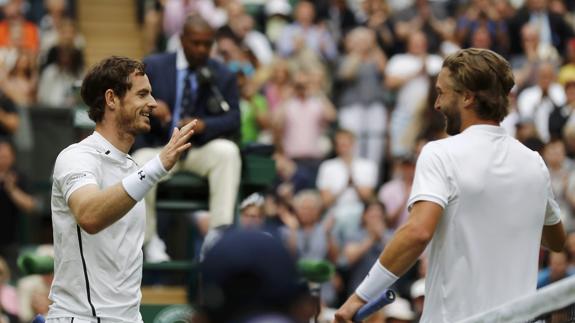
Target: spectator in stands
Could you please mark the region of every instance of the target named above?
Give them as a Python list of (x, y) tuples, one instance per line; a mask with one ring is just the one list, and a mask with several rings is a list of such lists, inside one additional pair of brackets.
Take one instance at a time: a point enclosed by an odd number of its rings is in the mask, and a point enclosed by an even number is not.
[[(191, 141), (193, 146), (184, 158), (176, 165), (175, 170), (187, 170), (208, 178), (210, 189), (210, 230), (205, 240), (204, 246), (224, 228), (232, 224), (234, 217), (235, 203), (240, 181), (241, 161), (238, 146), (231, 139), (236, 139), (240, 128), (239, 96), (235, 76), (225, 66), (209, 57), (215, 34), (210, 25), (198, 15), (192, 15), (187, 18), (182, 31), (181, 40), (182, 48), (175, 53), (166, 53), (149, 56), (145, 59), (146, 71), (159, 104), (151, 119), (152, 131), (138, 138), (134, 158), (140, 163), (150, 159), (157, 154), (158, 146), (166, 142), (172, 129), (180, 126), (193, 118), (198, 120), (194, 129), (195, 134)], [(164, 245), (156, 234), (156, 212), (155, 208), (156, 192), (155, 187), (146, 195), (147, 213), (147, 241), (151, 242), (145, 249), (148, 260), (160, 261), (168, 259)], [(205, 73), (212, 74), (209, 78)]]
[(10, 139), (18, 129), (20, 121), (20, 117), (17, 109), (15, 105), (11, 99), (6, 96), (4, 92), (0, 90), (0, 139)]
[(265, 94), (269, 107), (269, 109), (272, 114), (276, 113), (281, 102), (287, 101), (293, 92), (290, 65), (289, 61), (279, 57), (275, 57), (273, 63), (269, 66), (270, 72), (269, 78), (266, 81), (263, 86), (263, 93)]
[(376, 44), (375, 32), (365, 27), (359, 27), (349, 32), (346, 37), (346, 55), (341, 58), (335, 79), (339, 81), (338, 120), (340, 126), (353, 132), (357, 138), (356, 155), (366, 158), (374, 162), (379, 166), (384, 157), (386, 130), (387, 132), (388, 115), (387, 110), (383, 102), (384, 98), (381, 85), (387, 59), (385, 55)]
[(548, 260), (549, 260), (548, 267), (547, 267), (539, 271), (538, 277), (537, 288), (541, 288), (548, 285), (556, 282), (562, 279), (566, 278), (575, 274), (575, 269), (569, 266), (570, 259), (569, 258), (569, 254), (565, 251), (560, 252), (550, 252)]
[(18, 254), (19, 246), (19, 235), (20, 228), (19, 224), (23, 215), (33, 213), (38, 208), (38, 203), (30, 193), (25, 176), (16, 169), (16, 156), (14, 148), (10, 142), (0, 138), (0, 213), (2, 216), (2, 224), (0, 227), (0, 256), (4, 257), (8, 263), (12, 272), (17, 273), (16, 259)]
[(365, 23), (367, 27), (373, 30), (376, 34), (377, 43), (385, 53), (388, 58), (395, 54), (398, 49), (395, 31), (395, 23), (391, 17), (391, 11), (386, 1), (372, 0), (366, 0), (362, 2), (363, 10), (365, 13), (367, 21)]
[(377, 166), (374, 161), (354, 156), (354, 152), (356, 141), (354, 134), (350, 131), (345, 129), (338, 129), (335, 134), (334, 143), (336, 157), (325, 161), (320, 164), (316, 185), (321, 195), (324, 208), (328, 209), (328, 214), (335, 219), (335, 232), (345, 240), (350, 235), (354, 234), (359, 228), (364, 205), (373, 196), (377, 181)]
[(335, 121), (337, 113), (333, 105), (324, 93), (312, 93), (311, 78), (310, 71), (297, 70), (293, 78), (294, 95), (282, 102), (274, 116), (273, 124), (274, 132), (274, 141), (282, 150), (288, 158), (292, 159), (298, 163), (298, 167), (305, 167), (315, 175), (320, 162), (326, 152), (321, 146), (321, 142), (327, 127), (331, 122)]
[(560, 208), (562, 214), (562, 218), (566, 231), (575, 230), (575, 219), (573, 215), (573, 208), (575, 200), (575, 182), (571, 183), (569, 181), (575, 181), (575, 177), (571, 175), (575, 168), (572, 160), (567, 158), (565, 144), (560, 138), (552, 140), (544, 146), (542, 156), (549, 170), (551, 185), (555, 198)]
[(7, 264), (5, 260), (0, 255), (0, 322), (5, 323), (18, 323), (18, 316), (19, 308), (17, 294), (16, 289), (10, 285), (11, 271)]
[(521, 29), (521, 41), (522, 51), (511, 56), (510, 62), (516, 79), (517, 92), (520, 92), (526, 88), (536, 84), (538, 71), (541, 65), (547, 62), (558, 66), (560, 57), (555, 48), (549, 45), (545, 45), (540, 42), (537, 27), (531, 24), (525, 24)]
[(522, 91), (519, 95), (517, 101), (517, 108), (522, 119), (532, 120), (536, 128), (538, 135), (543, 142), (547, 142), (551, 139), (549, 131), (549, 116), (555, 108), (564, 105), (566, 101), (565, 92), (562, 86), (556, 82), (556, 74), (555, 67), (551, 64), (545, 63), (539, 66), (538, 73), (538, 79), (537, 84)]
[(393, 232), (406, 222), (409, 212), (407, 206), (408, 200), (411, 190), (415, 172), (416, 156), (413, 154), (407, 154), (398, 158), (397, 159), (397, 166), (398, 174), (389, 181), (382, 185), (378, 193), (378, 199), (387, 206), (386, 223), (389, 229)]
[(430, 82), (430, 77), (438, 74), (441, 68), (442, 61), (441, 57), (432, 54), (428, 54), (427, 45), (427, 41), (424, 34), (419, 31), (413, 31), (409, 36), (407, 43), (407, 52), (403, 54), (397, 54), (390, 58), (387, 64), (385, 72), (385, 86), (396, 93), (395, 106), (392, 113), (390, 126), (391, 148), (390, 150), (393, 157), (401, 156), (412, 151), (414, 142), (406, 142), (406, 137), (410, 132), (417, 114), (419, 105), (427, 98)]
[(279, 38), (276, 44), (276, 48), (280, 55), (287, 57), (293, 56), (302, 50), (309, 50), (322, 59), (328, 61), (332, 61), (336, 59), (338, 53), (335, 42), (328, 30), (324, 27), (315, 23), (315, 9), (313, 5), (310, 1), (303, 0), (298, 2), (295, 9), (294, 18), (294, 22), (283, 29)]
[[(335, 239), (332, 234), (334, 222), (334, 218), (328, 215), (322, 219), (322, 201), (320, 196), (316, 190), (304, 190), (296, 194), (293, 200), (293, 208), (297, 221), (283, 221), (286, 225), (282, 233), (287, 245), (289, 251), (299, 260), (328, 260), (335, 263), (338, 257), (338, 247)], [(322, 286), (322, 299), (327, 303), (333, 302), (335, 297), (333, 286), (325, 282)]]
[[(235, 17), (230, 17), (228, 24), (220, 29), (217, 33), (222, 33), (232, 35), (256, 57), (258, 65), (267, 65), (271, 63), (273, 58), (273, 51), (270, 43), (264, 34), (258, 31), (254, 27), (254, 18), (242, 11), (240, 14)], [(241, 7), (242, 3), (235, 3)]]
[(517, 11), (515, 15), (508, 23), (510, 44), (511, 48), (511, 54), (516, 54), (521, 52), (520, 35), (522, 27), (528, 23), (536, 25), (539, 36), (539, 41), (544, 45), (549, 45), (555, 47), (560, 54), (564, 54), (565, 52), (567, 41), (574, 36), (574, 31), (566, 22), (563, 17), (548, 10), (548, 0), (526, 0), (525, 5)]
[(81, 72), (84, 67), (84, 58), (83, 51), (84, 45), (82, 36), (78, 34), (76, 25), (73, 20), (67, 18), (62, 20), (57, 29), (57, 38), (55, 43), (51, 47), (47, 48), (44, 57), (41, 57), (41, 64), (42, 62), (41, 70), (45, 69), (49, 64), (57, 63), (63, 47), (72, 51), (72, 68), (77, 72)]
[[(44, 274), (33, 274), (20, 278), (17, 282), (17, 290), (19, 306), (19, 317), (22, 322), (31, 322), (35, 316), (39, 314), (45, 316), (49, 310), (49, 306), (51, 302), (48, 297), (53, 277), (53, 273), (46, 273)], [(52, 245), (45, 244), (37, 247), (34, 254), (38, 256), (45, 256), (54, 257), (54, 250)]]
[(57, 61), (48, 65), (41, 73), (38, 88), (38, 103), (46, 107), (65, 108), (72, 108), (76, 103), (73, 87), (76, 82), (82, 78), (82, 71), (81, 67), (82, 63), (81, 54), (76, 48), (62, 46), (57, 49)]
[(500, 15), (495, 6), (493, 0), (472, 0), (462, 15), (457, 19), (456, 37), (457, 41), (463, 48), (470, 47), (473, 43), (473, 38), (476, 34), (478, 30), (482, 30), (482, 35), (488, 39), (489, 45), (486, 49), (491, 49), (499, 53), (504, 54), (508, 52), (509, 37), (506, 23)]
[(37, 53), (39, 49), (40, 42), (38, 30), (37, 26), (33, 23), (25, 20), (22, 3), (20, 0), (10, 0), (3, 6), (4, 20), (0, 21), (0, 47), (7, 47)]
[(0, 86), (6, 94), (18, 107), (23, 108), (31, 107), (32, 105), (36, 103), (36, 97), (38, 78), (38, 72), (36, 64), (36, 58), (32, 53), (26, 52), (21, 52), (18, 57), (14, 65), (10, 70), (7, 76), (4, 80), (0, 80)]
[(305, 167), (301, 167), (295, 162), (284, 154), (281, 149), (277, 149), (273, 156), (273, 158), (276, 164), (276, 168), (277, 176), (273, 186), (275, 194), (284, 200), (290, 202), (295, 194), (304, 189), (310, 189), (315, 187), (313, 180), (314, 175), (312, 171)]
[(241, 141), (242, 145), (259, 142), (268, 143), (272, 142), (271, 134), (269, 130), (271, 121), (269, 115), (268, 107), (266, 99), (262, 94), (258, 93), (255, 87), (254, 81), (242, 72), (240, 71), (236, 72), (241, 95), (240, 103), (241, 121)]
[(253, 193), (241, 202), (240, 207), (240, 227), (246, 229), (261, 229), (265, 222), (265, 215), (263, 207), (264, 205), (264, 200), (263, 196), (258, 193)]
[(370, 199), (365, 205), (364, 211), (361, 220), (361, 227), (345, 240), (340, 242), (342, 246), (342, 253), (345, 265), (349, 268), (349, 280), (347, 283), (347, 294), (352, 293), (361, 282), (370, 269), (373, 263), (378, 257), (390, 236), (390, 232), (387, 230), (386, 221), (386, 208), (384, 204), (375, 199)]
[(565, 92), (566, 98), (566, 103), (561, 106), (556, 106), (551, 113), (549, 117), (549, 132), (551, 138), (564, 138), (564, 129), (567, 124), (571, 125), (575, 125), (575, 114), (572, 112), (575, 108), (575, 76), (570, 79), (566, 79), (563, 84)]
[(40, 44), (40, 55), (42, 63), (45, 64), (43, 60), (50, 49), (62, 42), (62, 37), (69, 37), (69, 30), (72, 29), (71, 38), (71, 43), (77, 48), (83, 48), (85, 44), (85, 39), (75, 31), (74, 21), (70, 17), (70, 12), (67, 4), (67, 0), (44, 0), (44, 5), (46, 12), (39, 22)]

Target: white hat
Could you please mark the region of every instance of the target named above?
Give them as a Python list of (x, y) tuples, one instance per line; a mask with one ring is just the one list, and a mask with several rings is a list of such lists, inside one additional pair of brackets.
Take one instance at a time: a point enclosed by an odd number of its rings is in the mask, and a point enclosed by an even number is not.
[(407, 300), (397, 297), (394, 302), (384, 307), (384, 312), (387, 318), (393, 318), (401, 320), (407, 320), (409, 321), (415, 319), (415, 313), (411, 309), (410, 303)]
[(277, 15), (281, 15), (288, 16), (291, 14), (291, 6), (287, 0), (270, 0), (266, 2), (265, 8), (265, 12), (267, 16)]
[(252, 206), (261, 207), (264, 203), (264, 199), (262, 195), (256, 192), (257, 193), (253, 193), (243, 200), (240, 204), (240, 210), (242, 210), (248, 207), (248, 206)]
[(410, 290), (410, 295), (412, 299), (414, 299), (425, 295), (425, 280), (424, 278), (420, 278), (420, 279), (416, 281), (411, 285)]

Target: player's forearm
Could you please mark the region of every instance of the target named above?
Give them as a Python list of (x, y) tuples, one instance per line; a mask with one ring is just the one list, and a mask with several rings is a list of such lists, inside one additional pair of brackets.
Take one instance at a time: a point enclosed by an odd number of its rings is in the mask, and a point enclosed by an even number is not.
[(103, 190), (100, 190), (95, 186), (78, 189), (70, 198), (70, 206), (80, 227), (90, 234), (95, 234), (103, 230), (123, 217), (129, 211), (133, 208), (136, 202), (133, 198), (128, 195), (121, 183), (119, 183)]
[(398, 277), (404, 274), (417, 260), (424, 251), (432, 236), (427, 230), (422, 230), (416, 227), (412, 224), (408, 222), (397, 231), (392, 239), (381, 254), (379, 260), (383, 266)]

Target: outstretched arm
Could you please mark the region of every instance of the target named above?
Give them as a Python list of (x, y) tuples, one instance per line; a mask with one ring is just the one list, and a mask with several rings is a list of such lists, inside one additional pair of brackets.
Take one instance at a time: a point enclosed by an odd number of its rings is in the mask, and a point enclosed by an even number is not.
[[(416, 261), (423, 252), (428, 244), (431, 240), (443, 213), (443, 208), (436, 203), (425, 201), (421, 201), (414, 204), (408, 220), (395, 234), (380, 256), (378, 261), (391, 275), (398, 277), (404, 274)], [(350, 297), (336, 313), (336, 317), (335, 322), (350, 322), (354, 314), (368, 301), (363, 299), (355, 292)], [(390, 286), (383, 286), (381, 281), (371, 281), (375, 275), (368, 275), (362, 284), (369, 280), (369, 284), (374, 283), (381, 286), (381, 292)]]
[[(89, 184), (82, 187), (73, 192), (69, 197), (68, 204), (78, 223), (85, 231), (91, 234), (95, 234), (111, 225), (123, 217), (141, 198), (150, 187), (142, 191), (140, 188), (147, 185), (149, 183), (143, 183), (134, 190), (131, 184), (126, 184), (126, 180), (131, 176), (139, 174), (133, 174), (126, 177), (123, 181), (104, 189), (100, 189), (96, 184)], [(142, 169), (146, 171), (146, 167), (153, 167), (158, 168), (165, 173), (171, 169), (184, 151), (190, 148), (189, 140), (193, 132), (195, 123), (193, 120), (180, 130), (175, 129), (170, 140), (162, 150), (158, 157), (147, 163)], [(153, 174), (147, 174), (149, 178)], [(158, 176), (157, 180), (163, 176)]]

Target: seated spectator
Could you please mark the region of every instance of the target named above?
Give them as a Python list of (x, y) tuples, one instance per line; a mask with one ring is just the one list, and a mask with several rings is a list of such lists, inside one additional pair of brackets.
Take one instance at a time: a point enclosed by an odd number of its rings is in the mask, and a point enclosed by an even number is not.
[(57, 47), (57, 61), (48, 65), (41, 73), (38, 88), (38, 103), (43, 106), (59, 108), (72, 108), (76, 102), (75, 95), (73, 91), (74, 83), (81, 79), (82, 70), (81, 69), (81, 52), (75, 48), (71, 47)]
[(324, 207), (328, 209), (327, 213), (335, 219), (335, 231), (345, 239), (358, 230), (364, 205), (373, 196), (377, 181), (377, 167), (374, 161), (354, 156), (356, 138), (350, 130), (338, 129), (334, 138), (336, 157), (325, 161), (320, 164), (316, 185), (320, 192)]
[[(322, 203), (321, 198), (317, 191), (313, 190), (305, 190), (297, 193), (293, 200), (293, 209), (296, 215), (290, 215), (296, 217), (297, 221), (283, 221), (286, 225), (282, 234), (289, 250), (298, 260), (328, 260), (335, 263), (338, 257), (338, 247), (332, 233), (334, 218), (329, 215), (322, 220)], [(333, 286), (329, 282), (322, 284), (321, 299), (328, 304), (335, 302), (335, 292)]]
[(541, 288), (548, 285), (575, 274), (575, 268), (569, 266), (569, 255), (564, 251), (562, 252), (549, 252), (549, 262), (547, 267), (539, 271), (537, 284), (537, 288)]
[(12, 137), (18, 129), (20, 122), (20, 117), (17, 109), (15, 105), (11, 99), (6, 96), (4, 92), (0, 90), (0, 139), (11, 139)]
[(4, 257), (13, 273), (17, 273), (16, 261), (19, 250), (19, 225), (21, 216), (34, 212), (37, 208), (38, 204), (34, 197), (29, 194), (28, 188), (25, 176), (16, 170), (16, 157), (14, 148), (10, 142), (0, 139), (0, 214), (2, 214), (2, 224), (0, 227), (0, 256)]
[(267, 100), (270, 112), (273, 114), (277, 112), (280, 104), (288, 99), (293, 93), (293, 91), (290, 67), (288, 60), (278, 57), (276, 57), (269, 68), (269, 78), (263, 83), (263, 92)]
[(274, 115), (273, 125), (274, 129), (274, 143), (284, 151), (286, 156), (295, 161), (299, 166), (308, 168), (315, 175), (320, 162), (326, 152), (321, 145), (327, 125), (335, 120), (337, 114), (333, 105), (323, 93), (313, 93), (311, 76), (309, 71), (298, 70), (294, 77), (294, 95), (282, 103)]
[(278, 40), (277, 39), (276, 47), (279, 54), (285, 57), (290, 57), (296, 55), (302, 50), (309, 50), (322, 59), (328, 61), (332, 61), (336, 59), (337, 55), (337, 51), (336, 44), (331, 35), (327, 29), (315, 23), (315, 9), (313, 5), (310, 1), (299, 1), (295, 9), (294, 18), (294, 22), (284, 27)]
[(240, 227), (244, 229), (261, 229), (265, 222), (265, 215), (263, 207), (264, 199), (261, 195), (257, 193), (253, 193), (241, 202), (240, 207)]
[(59, 57), (63, 48), (66, 48), (73, 52), (72, 56), (73, 65), (75, 70), (80, 71), (84, 70), (84, 58), (83, 51), (84, 45), (82, 36), (78, 34), (76, 24), (70, 19), (64, 19), (57, 28), (57, 38), (55, 43), (47, 49), (45, 55), (40, 58), (41, 64), (42, 62), (41, 70), (45, 69), (49, 64), (58, 63)]
[(254, 81), (242, 72), (236, 72), (238, 84), (240, 91), (240, 102), (241, 124), (241, 143), (244, 145), (257, 142), (267, 143), (271, 143), (272, 139), (269, 130), (270, 124), (270, 120), (266, 98), (256, 91)]
[(11, 271), (7, 264), (5, 260), (0, 255), (0, 322), (5, 323), (18, 323), (18, 316), (19, 309), (17, 293), (15, 288), (9, 284), (11, 277)]
[(412, 154), (408, 154), (400, 157), (397, 160), (397, 168), (398, 174), (389, 181), (382, 185), (378, 193), (378, 199), (387, 206), (386, 223), (390, 230), (394, 232), (404, 223), (406, 222), (409, 215), (407, 207), (407, 203), (410, 193), (415, 172), (416, 156)]
[(477, 31), (481, 29), (485, 32), (486, 42), (490, 45), (487, 48), (502, 54), (508, 53), (508, 46), (509, 42), (508, 35), (507, 26), (505, 21), (498, 12), (493, 0), (476, 0), (470, 2), (462, 15), (458, 18), (456, 32), (456, 38), (461, 47), (466, 48), (473, 44), (473, 38)]
[(336, 76), (339, 83), (338, 104), (339, 108), (338, 121), (340, 126), (353, 132), (357, 138), (356, 155), (371, 160), (379, 166), (384, 157), (386, 135), (388, 119), (388, 111), (383, 103), (384, 97), (381, 85), (387, 59), (376, 43), (375, 33), (368, 28), (360, 27), (349, 32), (346, 37), (346, 55), (340, 60)]
[(35, 56), (29, 52), (20, 52), (20, 53), (14, 65), (10, 70), (6, 78), (0, 81), (0, 87), (9, 98), (20, 108), (27, 108), (33, 106), (36, 102), (36, 97), (38, 78), (38, 73)]
[[(20, 310), (19, 313), (19, 317), (22, 322), (31, 322), (35, 316), (39, 314), (44, 316), (48, 313), (48, 308), (51, 302), (48, 297), (53, 278), (53, 273), (47, 273), (45, 274), (33, 274), (20, 278), (17, 283), (17, 290)], [(47, 256), (54, 257), (53, 245), (39, 245), (35, 251), (35, 255), (40, 256)]]
[(539, 66), (538, 73), (538, 79), (537, 84), (522, 91), (517, 98), (517, 106), (520, 116), (520, 118), (530, 120), (534, 123), (539, 137), (544, 143), (548, 142), (551, 138), (549, 131), (549, 116), (556, 107), (560, 107), (566, 103), (566, 98), (564, 89), (556, 80), (555, 67), (549, 63), (545, 63)]
[[(190, 171), (208, 179), (210, 190), (209, 204), (210, 226), (205, 242), (217, 237), (219, 232), (233, 224), (236, 200), (241, 174), (241, 160), (238, 146), (234, 141), (240, 133), (240, 119), (238, 89), (235, 75), (222, 63), (210, 58), (215, 32), (206, 21), (196, 14), (187, 18), (180, 37), (183, 46), (175, 53), (165, 53), (148, 56), (145, 60), (146, 73), (149, 78), (158, 107), (154, 109), (150, 118), (152, 131), (136, 139), (134, 158), (137, 162), (142, 164), (156, 156), (160, 150), (159, 146), (167, 142), (173, 129), (196, 119), (197, 123), (194, 129), (194, 135), (191, 139), (192, 147), (175, 167), (174, 171), (181, 170)], [(152, 188), (146, 196), (147, 218), (147, 227), (146, 238), (145, 251), (148, 260), (163, 261), (169, 259), (164, 250), (163, 243), (157, 235), (156, 224), (156, 188)]]
[(361, 220), (361, 228), (353, 234), (349, 236), (346, 240), (341, 242), (343, 260), (339, 263), (343, 262), (349, 271), (349, 279), (347, 283), (347, 294), (353, 293), (367, 274), (383, 249), (391, 236), (385, 223), (386, 212), (385, 205), (375, 199), (371, 199), (366, 205)]
[(409, 36), (407, 42), (407, 52), (403, 54), (397, 54), (390, 58), (386, 66), (385, 75), (385, 86), (396, 94), (395, 107), (391, 115), (390, 132), (391, 145), (390, 150), (393, 158), (408, 153), (413, 150), (414, 142), (410, 142), (406, 138), (411, 137), (411, 128), (417, 117), (421, 103), (427, 98), (432, 76), (437, 75), (441, 69), (442, 61), (441, 57), (428, 53), (427, 45), (427, 41), (424, 34), (420, 31), (413, 31)]
[(26, 21), (22, 9), (23, 9), (22, 2), (18, 0), (10, 0), (3, 6), (4, 20), (0, 21), (0, 47), (7, 47), (37, 53), (39, 49), (39, 35), (37, 26), (33, 22)]

